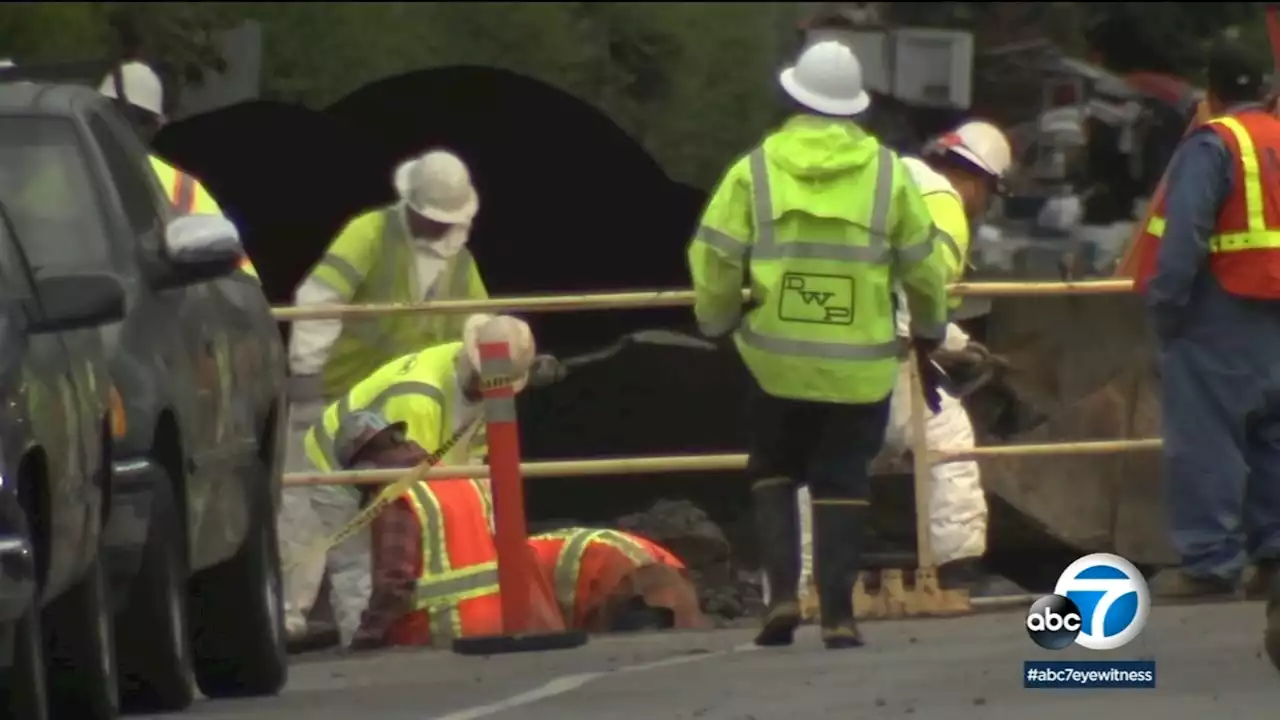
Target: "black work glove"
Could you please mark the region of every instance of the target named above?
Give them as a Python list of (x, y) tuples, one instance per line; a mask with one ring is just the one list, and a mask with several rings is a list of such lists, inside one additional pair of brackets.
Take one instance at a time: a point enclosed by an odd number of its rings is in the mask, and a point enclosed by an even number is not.
[(940, 341), (917, 338), (913, 338), (912, 342), (918, 375), (926, 407), (935, 415), (941, 411), (941, 397), (940, 388), (944, 380), (939, 369), (934, 364), (931, 359), (931, 354), (940, 347)]

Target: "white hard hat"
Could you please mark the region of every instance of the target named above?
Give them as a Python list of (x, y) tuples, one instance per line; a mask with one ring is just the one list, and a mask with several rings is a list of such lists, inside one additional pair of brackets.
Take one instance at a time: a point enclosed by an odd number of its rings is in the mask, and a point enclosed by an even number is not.
[(797, 102), (820, 113), (836, 116), (851, 116), (865, 111), (872, 102), (863, 85), (863, 74), (861, 64), (851, 45), (838, 39), (825, 39), (808, 45), (801, 53), (795, 64), (779, 73), (779, 82), (788, 95)]
[(536, 347), (532, 332), (527, 323), (515, 317), (504, 315), (475, 314), (468, 317), (463, 326), (463, 346), (468, 362), (472, 368), (477, 370), (481, 369), (480, 343), (486, 341), (507, 343), (512, 363), (512, 372), (516, 379), (514, 389), (518, 394), (527, 384), (529, 371), (536, 355)]
[[(162, 82), (157, 74), (145, 63), (138, 61), (130, 61), (120, 66), (119, 71), (121, 85), (127, 102), (152, 114), (164, 117), (163, 102), (164, 95)], [(103, 80), (99, 87), (99, 92), (109, 98), (120, 100), (117, 91), (115, 73), (109, 73)]]
[(931, 151), (954, 153), (997, 179), (1002, 178), (1012, 165), (1012, 151), (1010, 143), (1003, 131), (991, 123), (984, 121), (969, 121), (952, 131), (934, 140), (931, 144)]
[(470, 223), (478, 210), (478, 197), (466, 165), (458, 156), (448, 150), (432, 150), (417, 158), (404, 162), (396, 168), (393, 181), (398, 196), (416, 212), (434, 221), (452, 225)]

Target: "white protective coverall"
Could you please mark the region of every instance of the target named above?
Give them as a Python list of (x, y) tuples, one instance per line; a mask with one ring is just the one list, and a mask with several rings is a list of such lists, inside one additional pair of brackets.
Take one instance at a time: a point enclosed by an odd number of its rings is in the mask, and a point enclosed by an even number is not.
[[(986, 550), (988, 510), (977, 461), (958, 461), (933, 466), (931, 472), (930, 529), (937, 564), (983, 555)], [(975, 444), (974, 431), (967, 411), (959, 399), (941, 390), (941, 411), (926, 420), (926, 439), (930, 450), (972, 448)], [(911, 447), (911, 409), (908, 365), (903, 363), (893, 392), (886, 441), (888, 448), (899, 454), (909, 452)], [(811, 508), (808, 488), (802, 486), (799, 491), (801, 550), (801, 593), (806, 593), (812, 582), (813, 558)], [(944, 191), (958, 196), (950, 181), (917, 158), (904, 157), (903, 161), (923, 195)], [(967, 334), (952, 322), (948, 326), (943, 348), (950, 350), (962, 350), (970, 342)], [(899, 297), (896, 321), (899, 337), (909, 337), (909, 317), (905, 302)]]
[[(306, 633), (306, 616), (315, 602), (326, 569), (322, 558), (310, 558), (306, 561), (293, 563), (290, 559), (300, 559), (321, 539), (337, 531), (358, 511), (359, 496), (351, 487), (331, 485), (285, 488), (279, 520), (280, 553), (287, 567), (285, 581), (286, 626), (289, 637), (299, 637)], [(293, 377), (316, 377), (322, 371), (342, 331), (342, 319), (299, 320), (293, 323), (289, 346), (290, 371)], [(431, 296), (448, 261), (464, 247), (469, 239), (471, 223), (453, 224), (442, 238), (429, 242), (414, 238), (405, 228), (414, 257), (414, 271), (425, 298)], [(306, 458), (303, 443), (307, 430), (320, 419), (328, 403), (336, 399), (319, 397), (313, 400), (291, 401), (286, 466), (289, 472), (315, 472)], [(343, 304), (344, 300), (336, 290), (309, 279), (299, 285), (295, 293), (295, 305), (300, 306)], [(345, 555), (369, 554), (368, 528), (330, 553), (330, 563), (349, 565), (355, 561)], [(412, 179), (408, 170), (414, 161), (408, 161), (395, 170), (395, 185), (402, 198), (398, 206), (405, 207), (412, 188), (406, 186)], [(355, 594), (362, 598), (368, 598), (368, 588), (334, 588), (334, 593), (343, 596)], [(400, 222), (406, 223), (405, 214), (400, 212)], [(331, 582), (337, 582), (331, 573)]]

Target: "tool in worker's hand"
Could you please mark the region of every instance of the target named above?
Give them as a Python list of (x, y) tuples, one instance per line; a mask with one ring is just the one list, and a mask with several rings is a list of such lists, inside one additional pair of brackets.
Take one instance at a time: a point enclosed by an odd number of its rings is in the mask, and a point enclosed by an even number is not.
[(717, 349), (716, 345), (706, 340), (674, 331), (656, 329), (639, 331), (625, 335), (611, 344), (601, 349), (560, 360), (555, 368), (546, 367), (541, 373), (535, 361), (535, 368), (531, 370), (531, 387), (541, 387), (562, 380), (572, 371), (611, 359), (626, 349), (638, 345), (649, 345), (713, 351)]

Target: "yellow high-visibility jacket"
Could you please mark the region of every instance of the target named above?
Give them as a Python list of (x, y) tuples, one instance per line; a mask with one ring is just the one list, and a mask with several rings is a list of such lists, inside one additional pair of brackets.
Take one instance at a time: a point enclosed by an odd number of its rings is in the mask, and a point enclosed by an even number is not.
[[(747, 367), (765, 392), (783, 398), (844, 403), (870, 403), (885, 399), (894, 386), (904, 348), (895, 335), (893, 287), (901, 283), (909, 302), (915, 338), (943, 339), (947, 320), (946, 264), (928, 208), (898, 157), (850, 120), (797, 115), (765, 139), (762, 145), (734, 164), (714, 192), (687, 254), (696, 295), (695, 312), (702, 331), (713, 336), (733, 330), (735, 343)], [(741, 291), (748, 282), (752, 300), (744, 314)]]
[[(485, 299), (488, 294), (472, 256), (465, 246), (450, 258), (428, 297), (419, 287), (408, 235), (397, 206), (364, 213), (348, 223), (304, 282), (316, 282), (332, 290), (344, 302), (352, 304), (420, 302), (426, 300), (465, 299)], [(465, 314), (400, 313), (384, 315), (369, 319), (348, 318), (343, 321), (341, 334), (334, 344), (322, 371), (325, 397), (336, 397), (380, 367), (388, 359), (415, 352), (425, 346), (460, 340)]]

